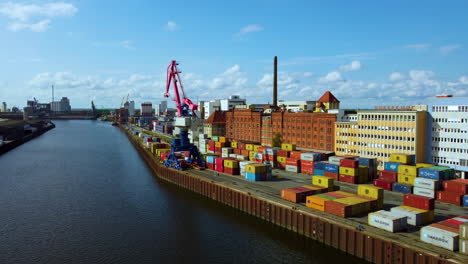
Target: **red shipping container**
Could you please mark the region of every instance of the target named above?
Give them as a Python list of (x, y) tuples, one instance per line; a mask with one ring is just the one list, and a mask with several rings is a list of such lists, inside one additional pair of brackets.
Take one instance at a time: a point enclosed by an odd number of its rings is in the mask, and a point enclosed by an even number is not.
[(208, 140), (208, 146), (211, 147), (215, 147), (215, 142), (210, 140), (209, 142)]
[(272, 155), (263, 155), (264, 160), (269, 161), (276, 161), (276, 156)]
[(339, 175), (340, 174), (336, 173), (325, 171), (324, 174), (324, 176), (330, 177), (337, 181), (339, 181)]
[(433, 198), (411, 194), (405, 194), (403, 200), (403, 204), (407, 206), (418, 208), (424, 210), (434, 210), (435, 206), (435, 199)]
[(467, 221), (461, 221), (451, 218), (453, 219), (448, 219), (444, 221), (451, 223), (452, 224), (454, 224), (458, 226), (466, 222)]
[(353, 176), (345, 175), (340, 174), (339, 177), (339, 181), (355, 184), (357, 183), (358, 177)]
[(454, 229), (459, 230), (459, 225), (461, 224), (454, 223), (450, 221), (448, 221), (452, 219), (448, 219), (437, 223), (438, 224), (440, 224)]
[(286, 164), (284, 163), (280, 163), (278, 162), (276, 166), (278, 169), (285, 169)]
[(436, 195), (437, 200), (440, 201), (453, 204), (460, 206), (462, 203), (463, 196), (462, 194), (445, 191), (438, 191)]
[(241, 155), (241, 150), (237, 149), (233, 149), (233, 153), (237, 155)]
[(281, 198), (296, 203), (305, 202), (306, 197), (312, 195), (317, 194), (322, 192), (322, 189), (314, 190), (308, 189), (310, 188), (300, 187), (293, 187), (295, 188), (290, 188), (281, 190)]
[(238, 142), (237, 147), (238, 145), (238, 149), (243, 150), (247, 149), (246, 148), (246, 144), (241, 142)]
[(387, 190), (391, 191), (392, 189), (392, 182), (390, 181), (388, 181), (380, 179), (375, 179), (374, 182), (374, 186), (380, 187), (386, 190)]
[(351, 205), (348, 205), (332, 201), (332, 200), (325, 202), (325, 212), (342, 217), (348, 217), (352, 216), (352, 210)]
[(214, 164), (212, 163), (206, 163), (208, 169), (214, 170)]
[(348, 159), (341, 159), (340, 162), (340, 166), (344, 167), (353, 168), (358, 168), (359, 165), (359, 161), (358, 160)]
[(459, 231), (458, 229), (452, 228), (442, 224), (441, 225), (439, 221), (438, 223), (431, 224), (430, 226), (436, 228), (444, 230), (450, 232), (454, 233), (458, 233)]
[(301, 160), (300, 162), (301, 166), (305, 166), (312, 167), (314, 166), (314, 161), (309, 161)]
[(215, 147), (215, 152), (220, 153), (222, 152), (222, 148), (220, 147)]
[(277, 150), (277, 156), (284, 157), (289, 157), (290, 152), (285, 150)]
[(380, 174), (379, 179), (385, 180), (393, 182), (397, 182), (397, 178), (398, 172), (394, 171), (390, 171), (384, 170), (379, 172), (381, 173)]
[(258, 148), (258, 153), (262, 153), (263, 154), (264, 153), (264, 149), (268, 148), (263, 146)]
[(312, 174), (314, 173), (314, 169), (310, 167), (300, 167), (300, 172), (303, 173), (308, 174)]
[(291, 157), (292, 158), (287, 158), (286, 163), (286, 165), (299, 166), (300, 166), (300, 160), (298, 159), (293, 158)]
[(214, 167), (215, 167), (215, 171), (219, 172), (223, 172), (224, 171), (224, 167), (220, 165), (215, 164)]
[(443, 182), (443, 189), (446, 191), (461, 194), (466, 195), (464, 194), (468, 194), (468, 181), (466, 182), (455, 180), (449, 180)]
[(224, 173), (226, 173), (232, 175), (239, 175), (240, 173), (240, 168), (229, 168), (225, 167), (224, 169)]
[(249, 156), (249, 151), (244, 149), (241, 150), (241, 155), (245, 156)]
[(300, 160), (301, 158), (301, 152), (299, 151), (292, 151), (291, 150), (290, 155), (289, 157), (293, 159), (297, 159)]

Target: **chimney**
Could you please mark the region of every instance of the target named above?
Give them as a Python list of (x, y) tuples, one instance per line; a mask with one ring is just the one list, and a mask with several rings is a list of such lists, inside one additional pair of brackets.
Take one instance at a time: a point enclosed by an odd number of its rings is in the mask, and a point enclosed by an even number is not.
[(274, 67), (273, 84), (273, 106), (277, 107), (277, 56), (275, 56), (274, 59)]

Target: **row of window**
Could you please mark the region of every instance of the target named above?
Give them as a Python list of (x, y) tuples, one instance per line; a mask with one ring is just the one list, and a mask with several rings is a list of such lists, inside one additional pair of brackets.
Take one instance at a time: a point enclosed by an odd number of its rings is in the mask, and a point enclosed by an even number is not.
[(432, 142), (444, 142), (461, 143), (468, 143), (468, 139), (454, 138), (435, 137), (432, 137)]
[(453, 148), (449, 148), (443, 147), (432, 146), (431, 149), (434, 151), (446, 152), (457, 153), (467, 153), (468, 155), (468, 149)]
[(436, 127), (432, 127), (432, 131), (435, 132), (440, 132), (457, 133), (468, 133), (468, 130), (464, 130), (457, 128), (444, 128)]
[[(357, 137), (362, 138), (370, 139), (385, 140), (390, 140), (394, 141), (396, 140), (408, 142), (415, 142), (415, 137), (410, 137), (394, 136), (384, 135), (366, 134), (357, 134)], [(336, 133), (337, 137), (344, 136), (356, 136), (356, 134), (348, 133), (344, 133), (338, 132)]]
[(468, 166), (468, 160), (464, 159), (461, 159), (457, 161), (452, 161), (454, 160), (449, 161), (445, 158), (447, 157), (441, 157), (433, 156), (432, 158), (432, 162), (443, 165), (449, 165), (464, 166)]
[(468, 123), (468, 119), (466, 118), (455, 118), (451, 119), (447, 118), (434, 118), (431, 120), (435, 123)]
[(416, 116), (414, 115), (405, 115), (387, 114), (361, 114), (358, 119), (361, 120), (370, 120), (389, 121), (414, 121), (416, 120)]
[(432, 108), (432, 112), (468, 112), (468, 106), (466, 105), (461, 105), (459, 106), (451, 106), (449, 111), (449, 107), (447, 106), (433, 106)]
[(388, 131), (407, 132), (412, 132), (412, 133), (416, 131), (416, 128), (400, 127), (379, 126), (358, 126), (359, 129), (375, 130), (384, 131)]

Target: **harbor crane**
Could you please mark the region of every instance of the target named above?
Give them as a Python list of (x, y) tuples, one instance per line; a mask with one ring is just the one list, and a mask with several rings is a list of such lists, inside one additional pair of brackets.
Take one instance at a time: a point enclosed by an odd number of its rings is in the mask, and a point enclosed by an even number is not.
[[(197, 118), (195, 111), (198, 110), (198, 105), (194, 103), (188, 98), (186, 97), (180, 77), (180, 72), (177, 68), (178, 63), (173, 59), (167, 69), (167, 76), (166, 87), (164, 97), (170, 97), (169, 91), (172, 84), (174, 91), (174, 99), (177, 111), (177, 116), (175, 119), (175, 126), (180, 128), (180, 137), (176, 139), (173, 139), (171, 146), (171, 151), (164, 163), (165, 166), (181, 170), (180, 162), (174, 152), (185, 151), (189, 151), (190, 153), (186, 161), (195, 168), (204, 168), (205, 164), (196, 146), (190, 143), (188, 136), (188, 128), (190, 127), (192, 118)], [(179, 92), (179, 91), (179, 86), (182, 93), (182, 99)]]

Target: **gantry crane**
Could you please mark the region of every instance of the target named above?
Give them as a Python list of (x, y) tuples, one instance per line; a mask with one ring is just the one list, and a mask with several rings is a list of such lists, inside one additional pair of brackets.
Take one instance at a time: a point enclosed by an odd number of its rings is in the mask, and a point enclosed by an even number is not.
[[(180, 77), (180, 72), (177, 68), (178, 63), (173, 59), (167, 69), (167, 76), (166, 89), (164, 94), (165, 98), (170, 96), (169, 91), (172, 83), (174, 91), (174, 99), (177, 111), (177, 116), (175, 119), (175, 126), (180, 127), (180, 138), (173, 141), (171, 145), (171, 152), (164, 163), (165, 166), (174, 168), (180, 170), (182, 169), (178, 160), (174, 152), (183, 151), (189, 151), (190, 153), (187, 163), (197, 168), (198, 167), (204, 168), (205, 164), (201, 157), (197, 147), (195, 145), (191, 144), (188, 138), (188, 129), (191, 123), (191, 117), (196, 118), (195, 112), (198, 108), (197, 104), (193, 103), (190, 99), (186, 97)], [(182, 93), (182, 101), (181, 99), (179, 91), (179, 86)]]

